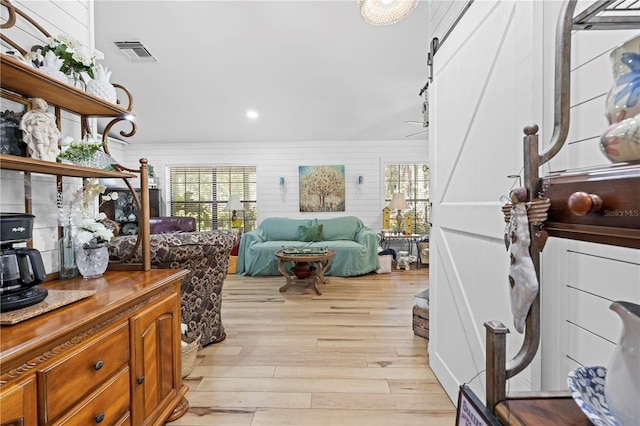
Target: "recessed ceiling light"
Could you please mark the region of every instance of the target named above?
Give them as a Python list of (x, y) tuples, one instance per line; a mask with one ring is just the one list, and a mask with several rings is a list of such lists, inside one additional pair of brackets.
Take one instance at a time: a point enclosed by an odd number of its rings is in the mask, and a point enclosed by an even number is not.
[(258, 112), (254, 110), (247, 110), (246, 115), (246, 117), (250, 119), (251, 120), (256, 120), (259, 116)]

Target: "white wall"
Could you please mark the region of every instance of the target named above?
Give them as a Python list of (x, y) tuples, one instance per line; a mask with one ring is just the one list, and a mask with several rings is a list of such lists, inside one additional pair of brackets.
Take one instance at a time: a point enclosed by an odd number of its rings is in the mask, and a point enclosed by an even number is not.
[[(54, 176), (32, 174), (31, 186), (25, 186), (23, 173), (0, 169), (1, 194), (0, 209), (4, 212), (25, 212), (24, 195), (30, 192), (33, 205), (32, 212), (35, 216), (33, 245), (41, 251), (46, 271), (50, 273), (58, 270), (57, 233), (57, 212), (55, 208), (56, 180)], [(75, 1), (13, 1), (12, 3), (32, 17), (52, 35), (66, 34), (78, 39), (89, 46), (93, 45), (92, 29), (93, 19), (93, 4), (86, 0)], [(2, 32), (27, 50), (33, 45), (38, 44), (42, 45), (45, 41), (39, 32), (18, 17), (18, 26)], [(79, 123), (78, 118), (63, 112), (62, 117), (62, 132), (64, 136), (71, 136), (80, 139)], [(77, 186), (81, 180), (74, 178), (64, 178), (63, 185)], [(3, 6), (2, 10), (4, 19), (7, 13)], [(2, 52), (7, 49), (3, 45)]]
[[(508, 193), (512, 182), (506, 175), (522, 173), (522, 128), (529, 123), (539, 123), (541, 147), (547, 146), (553, 129), (555, 30), (561, 2), (543, 1), (476, 1), (435, 57), (435, 79), (430, 87), (432, 127), (430, 137), (431, 187), (433, 205), (430, 270), (432, 336), (429, 347), (431, 367), (455, 403), (459, 386), (484, 369), (484, 321), (500, 320), (512, 330), (507, 339), (509, 360), (522, 341), (512, 325), (506, 280), (509, 260), (502, 241), (503, 224), (499, 196)], [(621, 323), (608, 307), (612, 300), (626, 300), (640, 304), (640, 250), (551, 238), (543, 251), (541, 292), (542, 340), (538, 356), (530, 368), (510, 381), (508, 390), (567, 390), (566, 374), (577, 365), (607, 365), (620, 332)], [(598, 148), (599, 136), (606, 127), (604, 116), (604, 99), (612, 81), (608, 57), (610, 49), (636, 32), (622, 31), (581, 31), (573, 34), (571, 120), (568, 144), (554, 160), (539, 171), (543, 175), (549, 171), (609, 164)], [(484, 374), (470, 384), (472, 389), (484, 400)], [(451, 2), (432, 2), (433, 9), (446, 7)], [(581, 2), (578, 11), (591, 2)], [(443, 28), (432, 21), (431, 28)]]
[[(149, 144), (132, 142), (125, 150), (125, 164), (134, 167), (140, 158), (147, 158), (154, 167), (165, 202), (169, 201), (166, 179), (166, 168), (172, 166), (199, 165), (241, 165), (256, 166), (258, 190), (258, 224), (266, 217), (333, 217), (347, 215), (358, 216), (368, 226), (375, 230), (381, 229), (384, 200), (384, 183), (382, 166), (386, 163), (428, 163), (427, 140), (381, 141), (339, 141), (301, 142), (297, 143), (273, 142), (214, 144), (205, 142), (197, 144), (175, 144), (164, 142)], [(298, 199), (298, 165), (344, 165), (346, 178), (346, 212), (318, 213), (300, 213)], [(283, 201), (279, 183), (279, 176), (285, 177), (287, 190)], [(364, 175), (364, 183), (361, 188), (355, 183), (358, 175)]]

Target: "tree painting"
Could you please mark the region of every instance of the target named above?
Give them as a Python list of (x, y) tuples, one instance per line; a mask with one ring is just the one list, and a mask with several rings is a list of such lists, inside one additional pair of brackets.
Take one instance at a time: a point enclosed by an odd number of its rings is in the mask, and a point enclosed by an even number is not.
[(345, 211), (345, 176), (344, 165), (339, 166), (299, 166), (299, 188), (300, 212), (322, 212)]

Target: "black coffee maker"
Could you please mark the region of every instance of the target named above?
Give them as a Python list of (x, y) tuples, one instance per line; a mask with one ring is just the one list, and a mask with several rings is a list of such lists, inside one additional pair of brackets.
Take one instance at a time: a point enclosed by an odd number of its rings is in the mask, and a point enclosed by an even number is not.
[(36, 286), (47, 277), (41, 256), (38, 250), (24, 247), (14, 247), (14, 244), (28, 242), (32, 237), (34, 215), (19, 213), (0, 213), (0, 311), (5, 312), (33, 305), (45, 299), (48, 293), (46, 289)]

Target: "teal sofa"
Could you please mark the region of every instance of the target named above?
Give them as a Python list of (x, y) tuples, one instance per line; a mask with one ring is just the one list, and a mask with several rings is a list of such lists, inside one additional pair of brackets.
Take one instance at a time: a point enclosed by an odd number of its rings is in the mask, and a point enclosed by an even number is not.
[[(284, 247), (321, 247), (336, 250), (336, 255), (324, 275), (340, 277), (358, 276), (375, 271), (379, 266), (378, 248), (379, 244), (379, 236), (363, 224), (359, 218), (351, 216), (326, 219), (307, 219), (267, 218), (255, 229), (242, 235), (238, 255), (237, 274), (249, 276), (261, 276), (280, 275), (278, 268), (278, 260), (273, 253)], [(286, 269), (294, 265), (285, 265)]]

